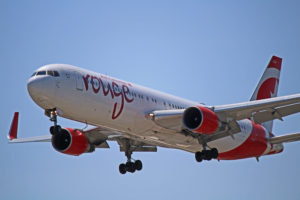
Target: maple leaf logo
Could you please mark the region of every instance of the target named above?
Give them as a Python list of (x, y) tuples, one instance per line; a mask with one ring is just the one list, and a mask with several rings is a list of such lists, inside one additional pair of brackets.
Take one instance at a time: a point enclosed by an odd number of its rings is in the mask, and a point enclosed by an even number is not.
[(259, 90), (257, 94), (257, 100), (271, 98), (271, 97), (275, 97), (277, 92), (276, 93), (278, 85), (279, 81), (279, 80), (275, 78), (270, 78), (266, 80), (265, 80), (262, 85), (261, 85)]

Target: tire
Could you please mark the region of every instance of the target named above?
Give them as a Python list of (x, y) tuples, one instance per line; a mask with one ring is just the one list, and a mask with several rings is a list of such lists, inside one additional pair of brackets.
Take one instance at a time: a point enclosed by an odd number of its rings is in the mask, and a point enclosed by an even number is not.
[(57, 125), (55, 126), (54, 127), (54, 134), (60, 134), (61, 132), (61, 126)]
[(212, 158), (217, 159), (218, 157), (218, 150), (216, 148), (212, 148), (211, 151)]
[(119, 165), (119, 171), (121, 174), (125, 174), (126, 172), (126, 165), (122, 163), (122, 164)]
[(139, 171), (142, 170), (142, 162), (140, 160), (136, 160), (134, 164), (135, 165), (135, 169)]
[(195, 158), (197, 162), (202, 162), (203, 158), (203, 153), (201, 152), (196, 152), (195, 154)]
[(204, 158), (204, 160), (210, 161), (212, 159), (212, 155), (210, 150), (203, 150)]
[(51, 135), (54, 135), (54, 126), (51, 126), (49, 130)]
[(126, 168), (128, 172), (133, 173), (134, 173), (136, 169), (135, 170), (135, 166), (133, 162), (127, 162), (126, 164)]

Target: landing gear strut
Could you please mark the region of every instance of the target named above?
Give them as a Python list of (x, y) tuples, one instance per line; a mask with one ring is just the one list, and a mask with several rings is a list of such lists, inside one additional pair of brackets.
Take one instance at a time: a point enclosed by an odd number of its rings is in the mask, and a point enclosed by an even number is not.
[(135, 160), (131, 158), (132, 152), (131, 148), (130, 147), (129, 141), (126, 141), (125, 144), (125, 155), (127, 158), (127, 162), (125, 163), (121, 163), (119, 166), (119, 171), (121, 174), (125, 174), (126, 172), (135, 173), (133, 172), (142, 170), (143, 165), (141, 161), (139, 160)]
[(50, 117), (50, 121), (54, 122), (54, 126), (51, 126), (50, 128), (50, 132), (53, 136), (54, 135), (61, 133), (61, 126), (57, 125), (57, 112), (55, 108), (54, 109), (48, 110), (45, 111), (46, 115)]

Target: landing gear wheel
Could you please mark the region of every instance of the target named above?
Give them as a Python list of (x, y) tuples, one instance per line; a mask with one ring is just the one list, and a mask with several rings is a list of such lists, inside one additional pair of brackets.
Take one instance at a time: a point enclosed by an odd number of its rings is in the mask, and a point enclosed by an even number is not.
[(202, 162), (203, 158), (203, 153), (201, 152), (196, 152), (195, 154), (195, 158), (197, 162)]
[(140, 160), (136, 160), (134, 163), (136, 171), (137, 169), (139, 172), (142, 168), (142, 162)]
[(55, 108), (51, 109), (45, 110), (45, 114), (50, 117), (50, 121), (54, 123), (54, 126), (51, 126), (50, 128), (50, 132), (53, 136), (54, 135), (60, 134), (62, 129), (61, 126), (57, 125), (57, 114), (58, 116), (56, 109), (57, 108)]
[(204, 158), (204, 160), (208, 160), (208, 161), (212, 159), (211, 151), (209, 150), (203, 150)]
[(212, 148), (211, 150), (211, 154), (213, 159), (217, 159), (218, 157), (218, 150), (216, 148)]
[(136, 169), (134, 163), (129, 161), (129, 162), (126, 163), (126, 167), (128, 172), (133, 173), (137, 170)]
[(195, 153), (195, 158), (197, 162), (201, 162), (201, 161), (205, 160), (209, 161), (213, 159), (217, 159), (219, 154), (218, 155), (218, 150), (215, 148), (210, 149), (212, 150), (207, 150), (199, 151)]
[(126, 169), (126, 165), (122, 163), (122, 164), (119, 165), (119, 171), (121, 174), (125, 174), (127, 170)]
[(50, 128), (50, 132), (53, 136), (54, 135), (61, 133), (61, 126), (57, 125), (55, 126), (51, 126)]

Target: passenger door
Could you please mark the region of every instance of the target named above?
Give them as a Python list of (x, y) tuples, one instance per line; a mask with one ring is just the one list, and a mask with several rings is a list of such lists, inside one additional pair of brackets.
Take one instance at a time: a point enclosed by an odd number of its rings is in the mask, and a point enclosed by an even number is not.
[(74, 74), (75, 75), (76, 89), (80, 91), (83, 91), (83, 80), (81, 74), (75, 71)]

